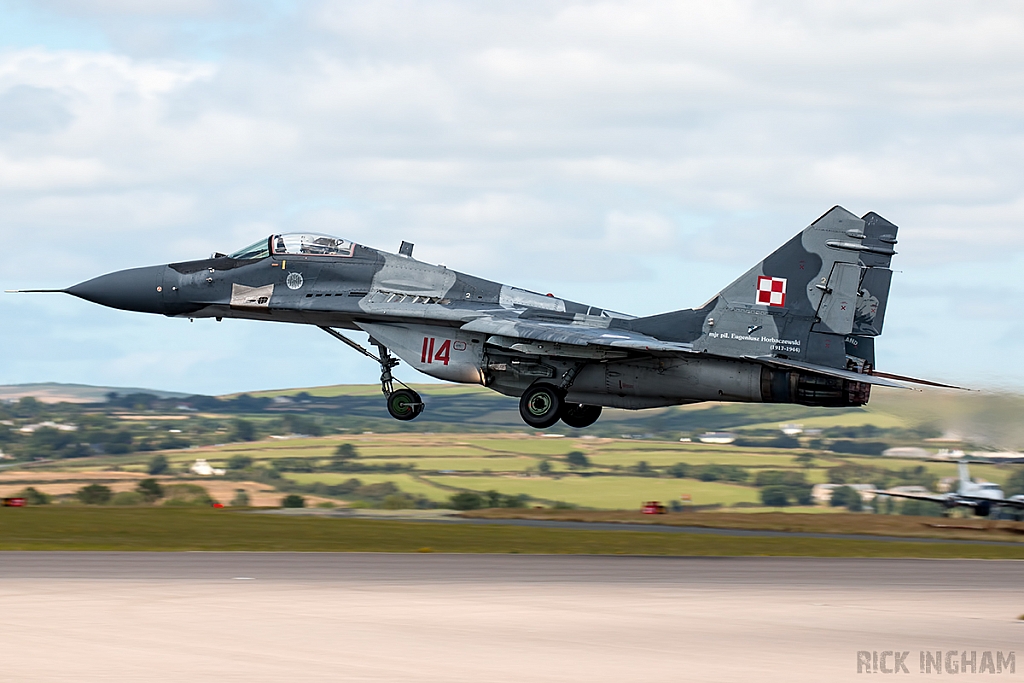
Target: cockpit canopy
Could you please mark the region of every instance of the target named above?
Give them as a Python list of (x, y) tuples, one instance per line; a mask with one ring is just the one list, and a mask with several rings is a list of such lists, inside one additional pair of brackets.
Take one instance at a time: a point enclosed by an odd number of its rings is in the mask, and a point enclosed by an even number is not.
[(350, 241), (326, 235), (311, 233), (291, 233), (287, 234), (275, 235), (251, 245), (230, 255), (231, 259), (252, 260), (265, 258), (273, 254), (274, 256), (305, 255), (339, 257), (349, 257), (353, 256), (356, 245)]

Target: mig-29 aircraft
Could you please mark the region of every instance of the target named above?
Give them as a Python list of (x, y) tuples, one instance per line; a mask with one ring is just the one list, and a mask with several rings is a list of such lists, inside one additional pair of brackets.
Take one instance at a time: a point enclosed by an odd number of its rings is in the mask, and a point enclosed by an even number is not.
[[(388, 412), (398, 420), (414, 420), (424, 409), (419, 395), (391, 376), (399, 358), (417, 370), (440, 380), (480, 384), (520, 400), (520, 416), (533, 428), (549, 428), (559, 420), (576, 429), (594, 424), (605, 407), (641, 409), (708, 401), (794, 403), (812, 406), (859, 406), (868, 402), (871, 385), (906, 387), (896, 380), (934, 384), (875, 371), (874, 339), (882, 333), (898, 227), (873, 212), (861, 218), (836, 206), (700, 307), (639, 318), (506, 285), (416, 260), (407, 242), (394, 254), (320, 234), (276, 234), (229, 255), (217, 253), (208, 259), (117, 271), (62, 290), (30, 290), (63, 292), (112, 308), (190, 318), (240, 318), (314, 325), (378, 362)], [(365, 331), (376, 356), (337, 330)]]

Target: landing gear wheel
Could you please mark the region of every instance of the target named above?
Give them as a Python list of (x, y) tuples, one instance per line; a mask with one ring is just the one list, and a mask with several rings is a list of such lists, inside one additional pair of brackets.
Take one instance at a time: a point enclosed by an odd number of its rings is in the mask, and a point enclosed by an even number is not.
[(596, 423), (602, 412), (602, 407), (591, 405), (575, 403), (565, 403), (560, 418), (567, 425), (574, 428), (584, 428)]
[(391, 416), (396, 419), (404, 421), (408, 421), (417, 418), (422, 412), (423, 408), (423, 404), (419, 395), (410, 389), (399, 389), (392, 392), (387, 398), (387, 408)]
[(563, 401), (561, 393), (555, 386), (544, 383), (538, 383), (530, 386), (523, 394), (520, 401), (520, 414), (524, 421), (532, 427), (542, 429), (552, 426), (559, 420), (563, 405)]

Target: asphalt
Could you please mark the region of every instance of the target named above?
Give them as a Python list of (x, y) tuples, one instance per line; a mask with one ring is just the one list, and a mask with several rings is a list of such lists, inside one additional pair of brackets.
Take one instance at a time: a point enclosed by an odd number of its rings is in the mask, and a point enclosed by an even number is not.
[(688, 585), (807, 586), (955, 589), (1024, 586), (1024, 561), (746, 557), (742, 558), (452, 554), (236, 552), (165, 552), (0, 551), (0, 580), (25, 579), (220, 581), (242, 577), (256, 580), (415, 584), (431, 583), (620, 584), (656, 583)]
[[(965, 650), (983, 662), (984, 653), (1017, 653), (1024, 630), (1024, 561), (755, 558), (686, 558), (413, 554), (4, 552), (0, 554), (0, 609), (4, 622), (0, 661), (5, 680), (90, 683), (124, 680), (153, 682), (400, 681), (418, 683), (625, 683), (657, 681), (843, 682), (864, 680), (856, 665), (862, 653), (905, 652), (909, 677), (929, 677), (917, 666), (921, 651), (957, 652), (948, 662), (958, 665)], [(1005, 672), (983, 680), (1015, 680)]]

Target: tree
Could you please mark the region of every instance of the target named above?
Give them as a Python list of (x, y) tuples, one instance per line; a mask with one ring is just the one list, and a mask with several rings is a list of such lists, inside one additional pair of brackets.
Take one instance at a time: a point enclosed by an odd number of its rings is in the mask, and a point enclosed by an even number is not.
[(346, 460), (353, 459), (358, 457), (358, 453), (355, 447), (350, 443), (342, 443), (334, 450), (334, 457), (341, 460)]
[(50, 504), (52, 499), (49, 495), (40, 491), (33, 487), (27, 487), (20, 492), (17, 496), (25, 499), (27, 505), (43, 505)]
[(547, 460), (543, 460), (538, 466), (538, 471), (542, 474), (547, 474), (551, 472), (551, 463)]
[(230, 470), (243, 470), (248, 468), (252, 465), (253, 461), (251, 457), (243, 455), (235, 455), (227, 460), (227, 468)]
[(105, 451), (110, 454), (126, 454), (132, 452), (132, 447), (133, 437), (128, 431), (119, 430), (110, 435), (104, 445)]
[(781, 507), (789, 505), (788, 487), (775, 485), (762, 488), (760, 494), (763, 505), (771, 507)]
[(109, 487), (99, 484), (93, 484), (80, 488), (75, 494), (82, 503), (90, 505), (99, 505), (108, 503), (112, 497), (112, 491)]
[(579, 451), (571, 451), (566, 456), (566, 460), (569, 465), (575, 468), (585, 468), (590, 466), (589, 460), (583, 452)]
[(680, 462), (671, 466), (667, 469), (667, 473), (673, 477), (678, 478), (685, 478), (691, 475), (691, 469), (690, 465), (684, 462)]
[(852, 512), (860, 512), (863, 508), (862, 499), (858, 491), (850, 486), (845, 485), (833, 489), (830, 504), (833, 507), (845, 507)]
[(164, 496), (164, 489), (155, 479), (149, 478), (140, 481), (136, 488), (136, 492), (141, 495), (145, 502), (152, 503)]
[(699, 465), (692, 468), (690, 475), (702, 481), (720, 481), (745, 482), (749, 477), (749, 472), (741, 466), (711, 463), (706, 465)]
[(256, 431), (252, 422), (239, 418), (232, 421), (232, 439), (235, 441), (252, 441), (256, 440)]
[(162, 454), (156, 454), (149, 462), (147, 472), (152, 475), (159, 475), (168, 472), (169, 468), (169, 460)]
[(486, 498), (486, 507), (491, 508), (497, 508), (502, 507), (503, 497), (497, 490), (488, 490), (484, 495)]
[(305, 507), (306, 502), (303, 496), (296, 494), (289, 494), (282, 499), (281, 504), (283, 508), (301, 508)]
[(1024, 494), (1024, 468), (1019, 468), (1008, 477), (1005, 483), (1004, 492), (1007, 497)]
[(162, 505), (173, 507), (203, 507), (212, 505), (214, 501), (207, 490), (202, 486), (195, 484), (176, 484), (164, 486), (165, 501)]
[(230, 503), (231, 506), (236, 507), (247, 507), (251, 505), (250, 497), (246, 490), (239, 488), (236, 492), (235, 496)]
[(381, 508), (390, 510), (409, 509), (416, 508), (416, 500), (412, 497), (403, 493), (396, 493), (386, 496), (380, 503)]
[(484, 498), (478, 494), (473, 492), (463, 492), (452, 495), (449, 499), (450, 504), (453, 509), (460, 510), (471, 510), (483, 508), (485, 504)]
[(503, 507), (512, 508), (522, 508), (526, 507), (527, 496), (524, 494), (520, 494), (516, 495), (511, 495), (503, 497), (502, 505)]

